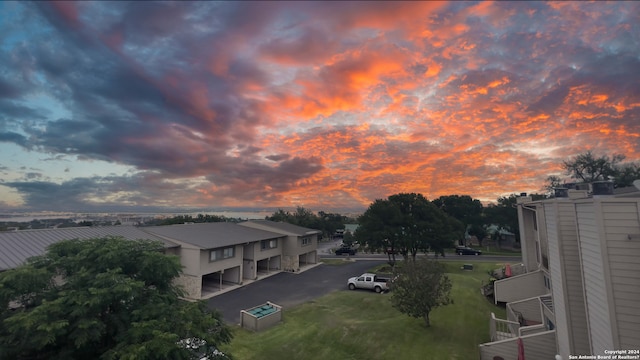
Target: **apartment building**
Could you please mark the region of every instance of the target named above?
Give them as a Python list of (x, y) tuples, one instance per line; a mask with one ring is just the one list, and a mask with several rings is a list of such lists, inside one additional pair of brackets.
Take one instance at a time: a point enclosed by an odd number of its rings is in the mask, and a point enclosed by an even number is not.
[(143, 227), (121, 226), (87, 227), (0, 232), (0, 272), (19, 266), (31, 257), (44, 254), (48, 245), (67, 239), (85, 239), (114, 236), (134, 241), (140, 239), (160, 241), (164, 244), (165, 253), (179, 256), (183, 269), (182, 274), (175, 280), (185, 291), (187, 297), (191, 299), (201, 299), (210, 297), (221, 291), (240, 285), (249, 280), (256, 280), (279, 271), (290, 271), (295, 272), (317, 263), (317, 247), (320, 231), (283, 223), (261, 220), (236, 224), (227, 222), (187, 224)]
[(522, 196), (518, 199), (517, 206), (520, 228), (524, 274), (496, 281), (494, 285), (494, 298), (497, 303), (505, 303), (508, 319), (499, 319), (492, 313), (490, 319), (491, 342), (479, 345), (481, 360), (517, 359), (521, 347), (526, 359), (553, 359), (558, 356), (566, 360), (572, 355), (605, 355), (605, 350), (632, 349), (640, 344), (640, 280), (640, 191), (636, 188), (614, 191), (611, 184), (595, 183), (587, 190), (559, 189), (553, 199), (532, 201), (530, 197)]

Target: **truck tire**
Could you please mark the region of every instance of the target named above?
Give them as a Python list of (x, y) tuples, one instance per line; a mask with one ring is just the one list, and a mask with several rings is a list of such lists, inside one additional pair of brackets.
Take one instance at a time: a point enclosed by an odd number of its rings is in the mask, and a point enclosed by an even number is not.
[(382, 288), (379, 286), (375, 286), (374, 290), (375, 290), (376, 293), (380, 293), (382, 292)]
[(356, 288), (354, 284), (349, 284), (348, 286), (350, 290), (355, 290), (355, 288)]

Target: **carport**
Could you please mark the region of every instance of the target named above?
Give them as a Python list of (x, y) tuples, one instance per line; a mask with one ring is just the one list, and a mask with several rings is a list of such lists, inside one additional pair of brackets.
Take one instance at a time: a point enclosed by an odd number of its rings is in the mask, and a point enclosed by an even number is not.
[(310, 265), (313, 265), (317, 263), (317, 251), (313, 251), (309, 252), (301, 254), (300, 254), (298, 258), (299, 266), (302, 267)]
[(264, 275), (268, 274), (273, 271), (279, 271), (281, 268), (281, 256), (275, 256), (271, 257), (257, 261), (257, 275)]
[(240, 266), (230, 268), (208, 274), (202, 276), (202, 284), (201, 297), (204, 297), (213, 293), (224, 290), (226, 288), (237, 285), (241, 283), (241, 271)]

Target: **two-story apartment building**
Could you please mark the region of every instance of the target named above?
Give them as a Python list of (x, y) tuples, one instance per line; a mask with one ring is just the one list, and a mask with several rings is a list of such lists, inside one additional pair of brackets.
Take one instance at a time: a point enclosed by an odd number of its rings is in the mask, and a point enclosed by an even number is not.
[(518, 357), (518, 341), (522, 342), (526, 357), (535, 359), (552, 358), (559, 354), (565, 360), (571, 355), (603, 355), (605, 350), (629, 348), (640, 343), (640, 305), (635, 300), (640, 294), (640, 193), (636, 189), (615, 195), (612, 188), (595, 186), (593, 195), (583, 190), (563, 190), (556, 192), (556, 198), (533, 202), (530, 197), (523, 196), (518, 199), (518, 208), (523, 262), (527, 273), (494, 282), (495, 301), (506, 303), (507, 319), (497, 319), (492, 313), (490, 320), (491, 342), (480, 345), (480, 359), (509, 359)]
[(185, 290), (187, 298), (200, 299), (208, 297), (231, 286), (240, 285), (247, 280), (255, 280), (267, 274), (279, 271), (298, 271), (303, 267), (317, 263), (317, 247), (319, 231), (287, 224), (268, 221), (249, 221), (241, 224), (223, 222), (144, 227), (118, 226), (55, 229), (0, 232), (0, 271), (10, 269), (19, 265), (30, 257), (43, 254), (50, 244), (67, 239), (85, 239), (110, 236), (121, 236), (130, 240), (144, 239), (162, 241), (165, 245), (165, 253), (179, 256), (183, 269), (181, 276), (175, 281)]

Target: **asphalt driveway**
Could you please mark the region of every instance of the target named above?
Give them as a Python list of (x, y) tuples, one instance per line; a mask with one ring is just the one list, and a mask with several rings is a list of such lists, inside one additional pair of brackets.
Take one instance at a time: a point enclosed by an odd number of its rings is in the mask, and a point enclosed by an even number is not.
[(302, 273), (289, 273), (283, 272), (261, 280), (253, 282), (247, 285), (229, 292), (219, 295), (208, 300), (208, 306), (221, 312), (224, 321), (230, 324), (239, 324), (241, 310), (250, 308), (270, 301), (286, 309), (309, 301), (327, 294), (333, 291), (347, 289), (346, 281), (349, 277), (356, 276), (379, 264), (385, 263), (386, 259), (379, 260), (363, 260), (352, 262), (342, 265), (331, 265), (321, 264)]

